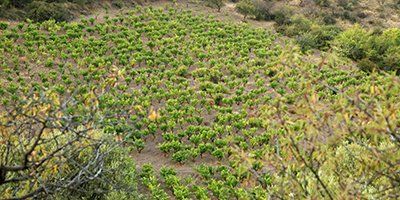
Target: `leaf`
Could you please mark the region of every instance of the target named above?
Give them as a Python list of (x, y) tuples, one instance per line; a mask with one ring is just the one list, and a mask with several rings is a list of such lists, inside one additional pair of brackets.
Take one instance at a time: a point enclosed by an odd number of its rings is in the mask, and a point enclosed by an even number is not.
[(154, 110), (152, 109), (150, 112), (149, 117), (148, 115), (148, 119), (152, 120), (150, 121), (155, 121), (159, 118), (159, 114)]
[(372, 86), (370, 86), (370, 92), (371, 94), (375, 94), (375, 88), (372, 84)]

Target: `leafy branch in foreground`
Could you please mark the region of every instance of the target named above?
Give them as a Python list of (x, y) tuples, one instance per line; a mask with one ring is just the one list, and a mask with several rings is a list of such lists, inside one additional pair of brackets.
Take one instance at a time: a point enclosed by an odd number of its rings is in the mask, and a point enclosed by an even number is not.
[[(30, 92), (19, 99), (3, 102), (7, 106), (1, 107), (0, 130), (0, 191), (2, 199), (22, 199), (40, 197), (74, 190), (76, 194), (84, 194), (80, 190), (96, 181), (100, 181), (104, 185), (114, 186), (111, 179), (104, 183), (105, 175), (111, 172), (110, 159), (109, 155), (114, 153), (119, 144), (113, 144), (112, 140), (102, 136), (96, 126), (97, 109), (93, 107), (82, 107), (80, 98), (74, 93), (62, 96), (51, 90), (44, 92)], [(106, 187), (98, 187), (105, 190), (96, 195), (109, 192)], [(117, 187), (124, 187), (122, 184)]]

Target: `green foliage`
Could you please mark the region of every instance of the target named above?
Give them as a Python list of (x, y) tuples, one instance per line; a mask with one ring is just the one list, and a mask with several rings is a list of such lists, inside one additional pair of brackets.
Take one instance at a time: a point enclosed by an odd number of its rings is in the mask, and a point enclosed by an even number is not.
[(364, 69), (366, 65), (370, 66), (369, 61), (374, 62), (379, 69), (397, 71), (399, 70), (399, 62), (400, 58), (398, 52), (400, 45), (400, 30), (396, 28), (388, 29), (381, 33), (374, 34), (358, 26), (352, 28), (347, 30), (340, 34), (336, 38), (333, 43), (335, 50), (345, 56), (357, 61), (365, 59), (360, 65)]
[(273, 12), (273, 19), (277, 24), (279, 26), (286, 25), (290, 23), (291, 21), (291, 16), (293, 15), (293, 11), (288, 7), (284, 6), (276, 8)]
[(9, 24), (6, 22), (0, 22), (0, 30), (6, 30), (8, 28)]
[(320, 25), (312, 21), (300, 16), (296, 16), (291, 19), (289, 24), (278, 27), (281, 32), (290, 37), (294, 37), (300, 46), (303, 51), (306, 51), (312, 49), (316, 49), (325, 50), (330, 47), (330, 42), (339, 34), (341, 30), (337, 26), (331, 25)]
[(254, 1), (252, 0), (240, 0), (236, 5), (236, 10), (244, 16), (244, 20), (245, 19), (250, 15), (254, 15), (256, 7), (255, 8)]
[(270, 20), (274, 19), (274, 16), (272, 12), (271, 12), (273, 5), (273, 1), (267, 0), (253, 0), (254, 7), (254, 11), (253, 15), (254, 15), (256, 20)]
[(363, 59), (359, 61), (358, 60), (357, 67), (361, 70), (367, 72), (371, 72), (377, 69), (378, 69), (378, 67), (375, 63), (371, 61), (367, 58), (365, 58)]
[(313, 23), (312, 21), (300, 16), (295, 16), (293, 17), (292, 17), (289, 24), (288, 25), (279, 27), (286, 36), (292, 37), (300, 35), (309, 31), (313, 25)]
[(219, 11), (217, 12), (220, 12), (221, 8), (225, 5), (224, 0), (206, 0), (206, 4), (211, 7), (214, 8), (215, 8)]
[(298, 38), (298, 42), (303, 50), (316, 49), (325, 50), (330, 46), (330, 42), (339, 34), (341, 30), (338, 27), (334, 26), (316, 26), (314, 25), (309, 32), (308, 32), (304, 34)]
[(42, 1), (34, 1), (27, 6), (27, 17), (35, 21), (43, 21), (53, 19), (57, 21), (67, 21), (72, 19), (72, 14), (68, 11), (67, 7), (66, 7), (61, 4), (53, 3), (49, 3)]
[(331, 4), (332, 3), (328, 0), (314, 0), (315, 3), (320, 6), (325, 7), (329, 7)]
[(367, 56), (368, 46), (370, 44), (371, 40), (371, 33), (367, 31), (359, 26), (354, 26), (354, 27), (343, 32), (338, 35), (333, 42), (334, 48), (341, 54), (345, 56), (355, 60), (359, 60), (364, 58)]
[[(4, 0), (0, 2), (0, 17), (3, 17), (7, 19), (18, 20), (23, 20), (28, 18), (35, 21), (43, 21), (51, 19), (55, 19), (57, 21), (67, 21), (73, 19), (74, 17), (73, 11), (76, 11), (76, 8), (85, 9), (81, 6), (83, 6), (94, 3), (94, 0)], [(120, 1), (113, 1), (113, 5), (123, 6), (124, 2)]]
[(33, 0), (7, 0), (6, 3), (7, 1), (9, 2), (8, 4), (9, 8), (11, 6), (18, 8), (22, 8), (29, 4), (33, 2)]
[[(386, 199), (399, 195), (398, 178), (400, 152), (398, 146), (400, 79), (392, 74), (368, 73), (349, 67), (347, 61), (323, 52), (324, 59), (310, 59), (291, 43), (280, 44), (276, 35), (263, 29), (255, 29), (246, 25), (225, 23), (206, 16), (198, 16), (186, 11), (136, 7), (132, 11), (99, 21), (93, 18), (72, 22), (57, 22), (53, 20), (37, 23), (29, 21), (7, 27), (0, 36), (0, 100), (1, 104), (0, 115), (0, 143), (24, 141), (30, 145), (34, 141), (28, 137), (35, 134), (21, 134), (9, 126), (14, 122), (30, 131), (36, 127), (20, 125), (31, 121), (31, 116), (39, 117), (35, 124), (49, 118), (42, 114), (54, 113), (59, 122), (50, 124), (55, 127), (64, 126), (66, 131), (74, 130), (76, 134), (60, 134), (54, 141), (46, 139), (55, 132), (50, 132), (40, 145), (60, 143), (62, 137), (75, 136), (84, 145), (87, 139), (107, 138), (101, 152), (108, 152), (108, 156), (100, 157), (100, 164), (92, 164), (85, 168), (94, 171), (104, 165), (108, 169), (95, 180), (80, 183), (76, 190), (60, 187), (49, 197), (107, 199), (225, 199), (347, 199), (357, 197), (364, 199)], [(323, 48), (337, 31), (336, 27), (319, 26), (314, 22), (299, 18), (281, 23), (288, 27), (282, 30), (304, 42), (304, 48)], [(397, 63), (398, 30), (392, 29), (373, 37), (368, 33), (371, 43), (366, 44), (364, 56), (371, 58), (360, 63), (367, 72), (372, 61)], [(52, 162), (45, 168), (54, 179), (41, 180), (73, 180), (76, 174), (87, 174), (74, 170), (53, 171)], [(0, 180), (0, 192), (8, 197), (25, 188), (37, 187), (38, 184), (14, 184), (11, 191)], [(84, 163), (95, 154), (97, 145), (88, 145), (88, 151), (65, 151), (78, 153), (76, 162)], [(133, 162), (137, 154), (142, 159), (154, 154), (160, 157), (148, 160), (156, 164), (139, 164), (137, 172)], [(80, 134), (86, 122), (97, 136)], [(41, 157), (48, 155), (45, 148), (38, 148), (34, 155)], [(71, 161), (53, 159), (65, 166), (77, 166)], [(5, 160), (1, 156), (0, 162), (20, 162), (21, 158)], [(24, 111), (22, 116), (13, 116), (11, 110)], [(7, 150), (7, 145), (0, 145), (0, 155)], [(36, 163), (33, 155), (28, 157), (29, 163)], [(65, 116), (56, 111), (60, 108), (64, 109)], [(138, 184), (143, 195), (137, 195)], [(20, 148), (10, 148), (15, 152), (20, 152)], [(40, 102), (42, 106), (35, 106), (34, 102)]]
[(338, 0), (337, 2), (338, 6), (339, 6), (347, 10), (352, 10), (354, 7), (355, 6), (359, 3), (358, 0)]
[(114, 0), (116, 1), (112, 1), (112, 6), (113, 6), (120, 9), (124, 7), (125, 4), (123, 0)]
[[(67, 188), (63, 189), (52, 195), (56, 199), (88, 199), (92, 198), (103, 199), (113, 199), (136, 200), (141, 199), (141, 196), (138, 192), (137, 185), (138, 187), (138, 176), (134, 159), (131, 158), (127, 149), (120, 146), (109, 145), (103, 147), (103, 151), (108, 151), (103, 163), (105, 172), (100, 175), (99, 179), (85, 183), (79, 186), (79, 190)], [(59, 177), (64, 177), (61, 173)]]

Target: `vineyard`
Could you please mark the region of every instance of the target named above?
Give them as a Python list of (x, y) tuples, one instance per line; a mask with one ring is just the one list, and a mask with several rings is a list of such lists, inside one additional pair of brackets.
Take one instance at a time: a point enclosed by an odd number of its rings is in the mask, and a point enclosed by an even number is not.
[[(326, 52), (318, 59), (308, 58), (292, 41), (281, 39), (278, 34), (244, 25), (218, 21), (211, 16), (195, 15), (188, 11), (136, 7), (132, 11), (102, 20), (86, 18), (73, 22), (46, 21), (39, 23), (30, 21), (13, 24), (1, 23), (0, 28), (0, 199), (39, 198), (47, 196), (63, 199), (63, 195), (77, 195), (90, 199), (338, 199), (344, 198), (389, 199), (400, 199), (400, 79), (393, 73), (377, 72), (367, 73), (353, 67), (348, 62)], [(140, 159), (154, 155), (160, 156), (148, 163)]]

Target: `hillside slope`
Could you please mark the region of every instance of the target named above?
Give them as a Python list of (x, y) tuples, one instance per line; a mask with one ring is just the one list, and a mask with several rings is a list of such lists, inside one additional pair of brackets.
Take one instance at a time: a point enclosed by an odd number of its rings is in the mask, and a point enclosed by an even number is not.
[[(270, 31), (244, 24), (236, 24), (217, 20), (213, 17), (171, 8), (136, 7), (132, 10), (97, 21), (93, 18), (66, 23), (47, 21), (42, 23), (24, 22), (3, 28), (0, 35), (0, 83), (1, 117), (0, 154), (10, 156), (2, 160), (2, 166), (26, 166), (22, 167), (0, 167), (4, 180), (0, 180), (0, 192), (5, 198), (18, 197), (27, 194), (38, 198), (49, 195), (53, 197), (131, 199), (138, 198), (136, 190), (149, 199), (268, 199), (287, 198), (304, 199), (372, 198), (395, 199), (399, 197), (400, 139), (399, 77), (393, 74), (365, 73), (328, 54), (319, 59), (309, 59), (292, 42), (282, 39), (278, 42), (280, 36)], [(87, 140), (104, 141), (115, 144), (129, 154), (136, 166), (96, 170), (97, 177), (86, 171), (75, 172), (74, 167), (80, 168), (79, 164), (64, 165), (70, 161), (71, 153), (88, 144)], [(111, 171), (113, 176), (124, 179), (126, 168), (138, 174), (127, 184), (138, 188), (127, 188), (117, 185), (108, 186), (101, 173)], [(69, 135), (77, 136), (74, 145), (65, 144), (70, 148), (57, 155), (59, 143), (68, 141)], [(89, 181), (74, 185), (68, 183), (87, 176)], [(105, 146), (93, 152), (108, 152), (111, 146)], [(103, 166), (102, 162), (93, 166), (89, 163), (84, 170)], [(91, 155), (82, 151), (77, 162)], [(48, 131), (34, 132), (42, 125)], [(92, 130), (83, 135), (85, 128)], [(55, 119), (54, 123), (46, 123), (50, 119)]]

